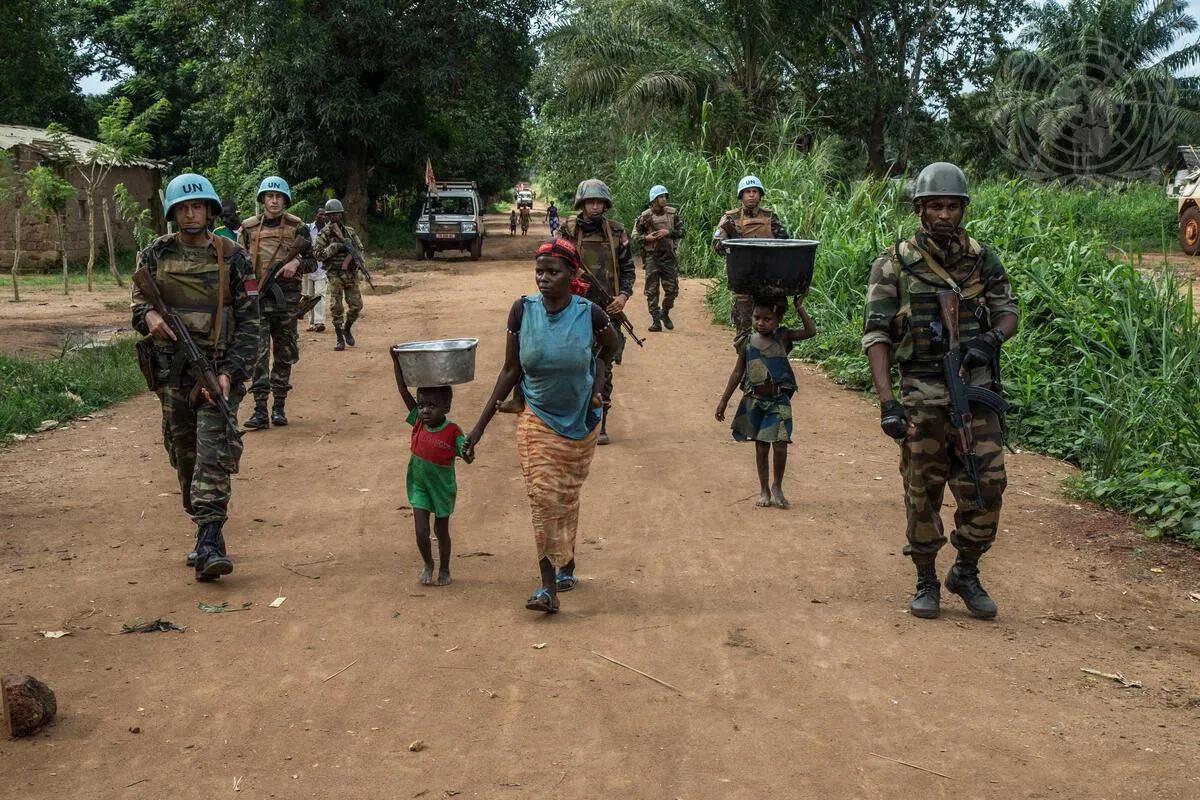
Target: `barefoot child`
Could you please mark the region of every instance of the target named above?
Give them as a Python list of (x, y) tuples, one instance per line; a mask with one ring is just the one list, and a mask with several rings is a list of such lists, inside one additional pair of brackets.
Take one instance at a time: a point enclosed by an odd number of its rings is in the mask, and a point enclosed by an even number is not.
[[(738, 357), (716, 411), (716, 420), (724, 421), (728, 401), (739, 382), (745, 392), (732, 423), (732, 434), (736, 441), (755, 441), (757, 466), (761, 492), (756, 505), (763, 507), (774, 505), (787, 509), (789, 504), (782, 491), (782, 482), (792, 430), (791, 398), (798, 386), (787, 356), (795, 342), (815, 336), (816, 331), (811, 319), (803, 307), (801, 297), (796, 297), (795, 306), (804, 327), (800, 331), (779, 326), (786, 303), (775, 306), (759, 303), (753, 309), (752, 330), (734, 342)], [(771, 450), (774, 454), (773, 483), (768, 487), (768, 460)]]
[[(409, 391), (405, 383), (397, 352), (392, 351), (396, 384), (409, 412), (407, 422), (412, 425), (411, 452), (406, 479), (408, 499), (413, 512), (418, 549), (425, 564), (419, 580), (422, 585), (448, 585), (451, 581), (450, 572), (451, 542), (449, 532), (449, 518), (454, 509), (457, 490), (454, 458), (461, 457), (467, 464), (474, 460), (463, 453), (465, 437), (462, 430), (446, 418), (452, 404), (452, 388), (448, 386), (418, 388), (416, 399)], [(433, 579), (433, 563), (430, 534), (430, 515), (434, 516), (434, 531), (438, 540), (439, 568), (437, 579)]]

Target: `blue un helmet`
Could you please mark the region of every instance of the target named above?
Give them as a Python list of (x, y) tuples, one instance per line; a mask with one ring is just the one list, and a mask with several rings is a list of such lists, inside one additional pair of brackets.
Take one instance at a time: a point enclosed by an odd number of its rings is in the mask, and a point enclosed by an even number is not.
[(256, 199), (261, 202), (264, 193), (272, 191), (280, 193), (285, 196), (289, 205), (292, 201), (292, 198), (289, 185), (283, 178), (276, 176), (268, 176), (261, 181)]
[(740, 180), (737, 189), (737, 196), (740, 199), (744, 191), (749, 188), (757, 188), (761, 193), (765, 194), (765, 188), (759, 179), (753, 175), (747, 175)]
[(658, 196), (669, 195), (669, 192), (666, 186), (662, 185), (654, 185), (649, 191), (649, 202), (653, 203)]
[(172, 209), (177, 203), (193, 200), (208, 200), (214, 216), (219, 216), (222, 211), (221, 200), (211, 182), (203, 176), (195, 173), (184, 173), (171, 180), (166, 187), (164, 215), (167, 219), (171, 219)]

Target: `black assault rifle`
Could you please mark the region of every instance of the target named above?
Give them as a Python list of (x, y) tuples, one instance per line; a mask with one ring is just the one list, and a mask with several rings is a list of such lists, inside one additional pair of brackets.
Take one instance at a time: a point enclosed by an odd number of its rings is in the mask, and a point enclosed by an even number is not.
[(987, 406), (998, 414), (1002, 427), (1008, 404), (1000, 394), (985, 387), (968, 385), (961, 374), (962, 368), (959, 315), (960, 294), (949, 290), (942, 290), (937, 293), (942, 322), (947, 335), (947, 349), (943, 359), (943, 373), (950, 399), (950, 420), (957, 437), (959, 454), (964, 466), (976, 489), (978, 510), (986, 510), (972, 428), (973, 415), (970, 407), (972, 402)]
[[(605, 310), (614, 300), (613, 296), (608, 291), (602, 282), (598, 280), (594, 273), (581, 261), (584, 273), (592, 289), (599, 295)], [(639, 339), (632, 324), (626, 315), (621, 311), (618, 319), (614, 319), (612, 323), (618, 323), (639, 347), (644, 347), (644, 339)]]
[(268, 291), (272, 292), (270, 296), (278, 308), (282, 309), (286, 307), (286, 300), (277, 282), (280, 270), (291, 260), (307, 253), (311, 250), (312, 243), (306, 232), (298, 232), (291, 245), (282, 257), (271, 266), (259, 290), (260, 299), (269, 295)]
[(342, 270), (357, 269), (361, 271), (366, 281), (373, 291), (376, 287), (373, 283), (371, 274), (366, 266), (364, 258), (348, 236), (342, 235), (335, 226), (331, 231), (335, 238), (344, 245), (347, 251), (347, 255), (342, 264)]
[[(233, 442), (241, 440), (238, 424), (234, 410), (222, 392), (215, 369), (210, 361), (195, 343), (179, 313), (165, 304), (156, 282), (146, 268), (138, 268), (131, 277), (134, 285), (163, 319), (176, 337), (175, 343), (196, 379), (196, 387), (207, 392), (211, 403), (219, 410), (225, 419)], [(192, 403), (199, 403), (201, 398), (193, 396)], [(223, 309), (218, 308), (216, 314), (223, 314)], [(228, 463), (221, 463), (222, 468), (228, 467)], [(237, 465), (233, 463), (234, 472)]]

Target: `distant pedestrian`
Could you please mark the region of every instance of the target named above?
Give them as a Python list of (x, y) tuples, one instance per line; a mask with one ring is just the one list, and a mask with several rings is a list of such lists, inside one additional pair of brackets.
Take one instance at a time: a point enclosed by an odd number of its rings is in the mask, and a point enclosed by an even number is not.
[(512, 209), (510, 213), (509, 222), (510, 236), (515, 236), (518, 224), (518, 217), (516, 209)]
[[(320, 298), (309, 313), (309, 325), (306, 331), (322, 333), (325, 331), (324, 319), (325, 315), (325, 302), (324, 298), (327, 288), (328, 281), (323, 262), (317, 262), (317, 270), (303, 277), (303, 286), (302, 293), (307, 297), (316, 297)], [(318, 208), (314, 222), (309, 223), (310, 239), (315, 242), (320, 232), (328, 222), (324, 208)]]

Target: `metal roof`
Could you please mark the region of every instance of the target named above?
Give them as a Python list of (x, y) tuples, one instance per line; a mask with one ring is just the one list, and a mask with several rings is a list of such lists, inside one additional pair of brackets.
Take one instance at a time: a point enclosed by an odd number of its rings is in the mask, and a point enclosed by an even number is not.
[[(0, 149), (8, 150), (19, 145), (28, 146), (48, 158), (54, 158), (55, 146), (47, 129), (27, 126), (0, 124)], [(90, 139), (67, 133), (65, 137), (67, 142), (76, 152), (81, 160), (86, 160), (88, 156), (100, 143)], [(139, 166), (154, 169), (164, 168), (164, 163), (146, 159), (136, 159), (127, 163), (114, 165), (121, 166)]]

